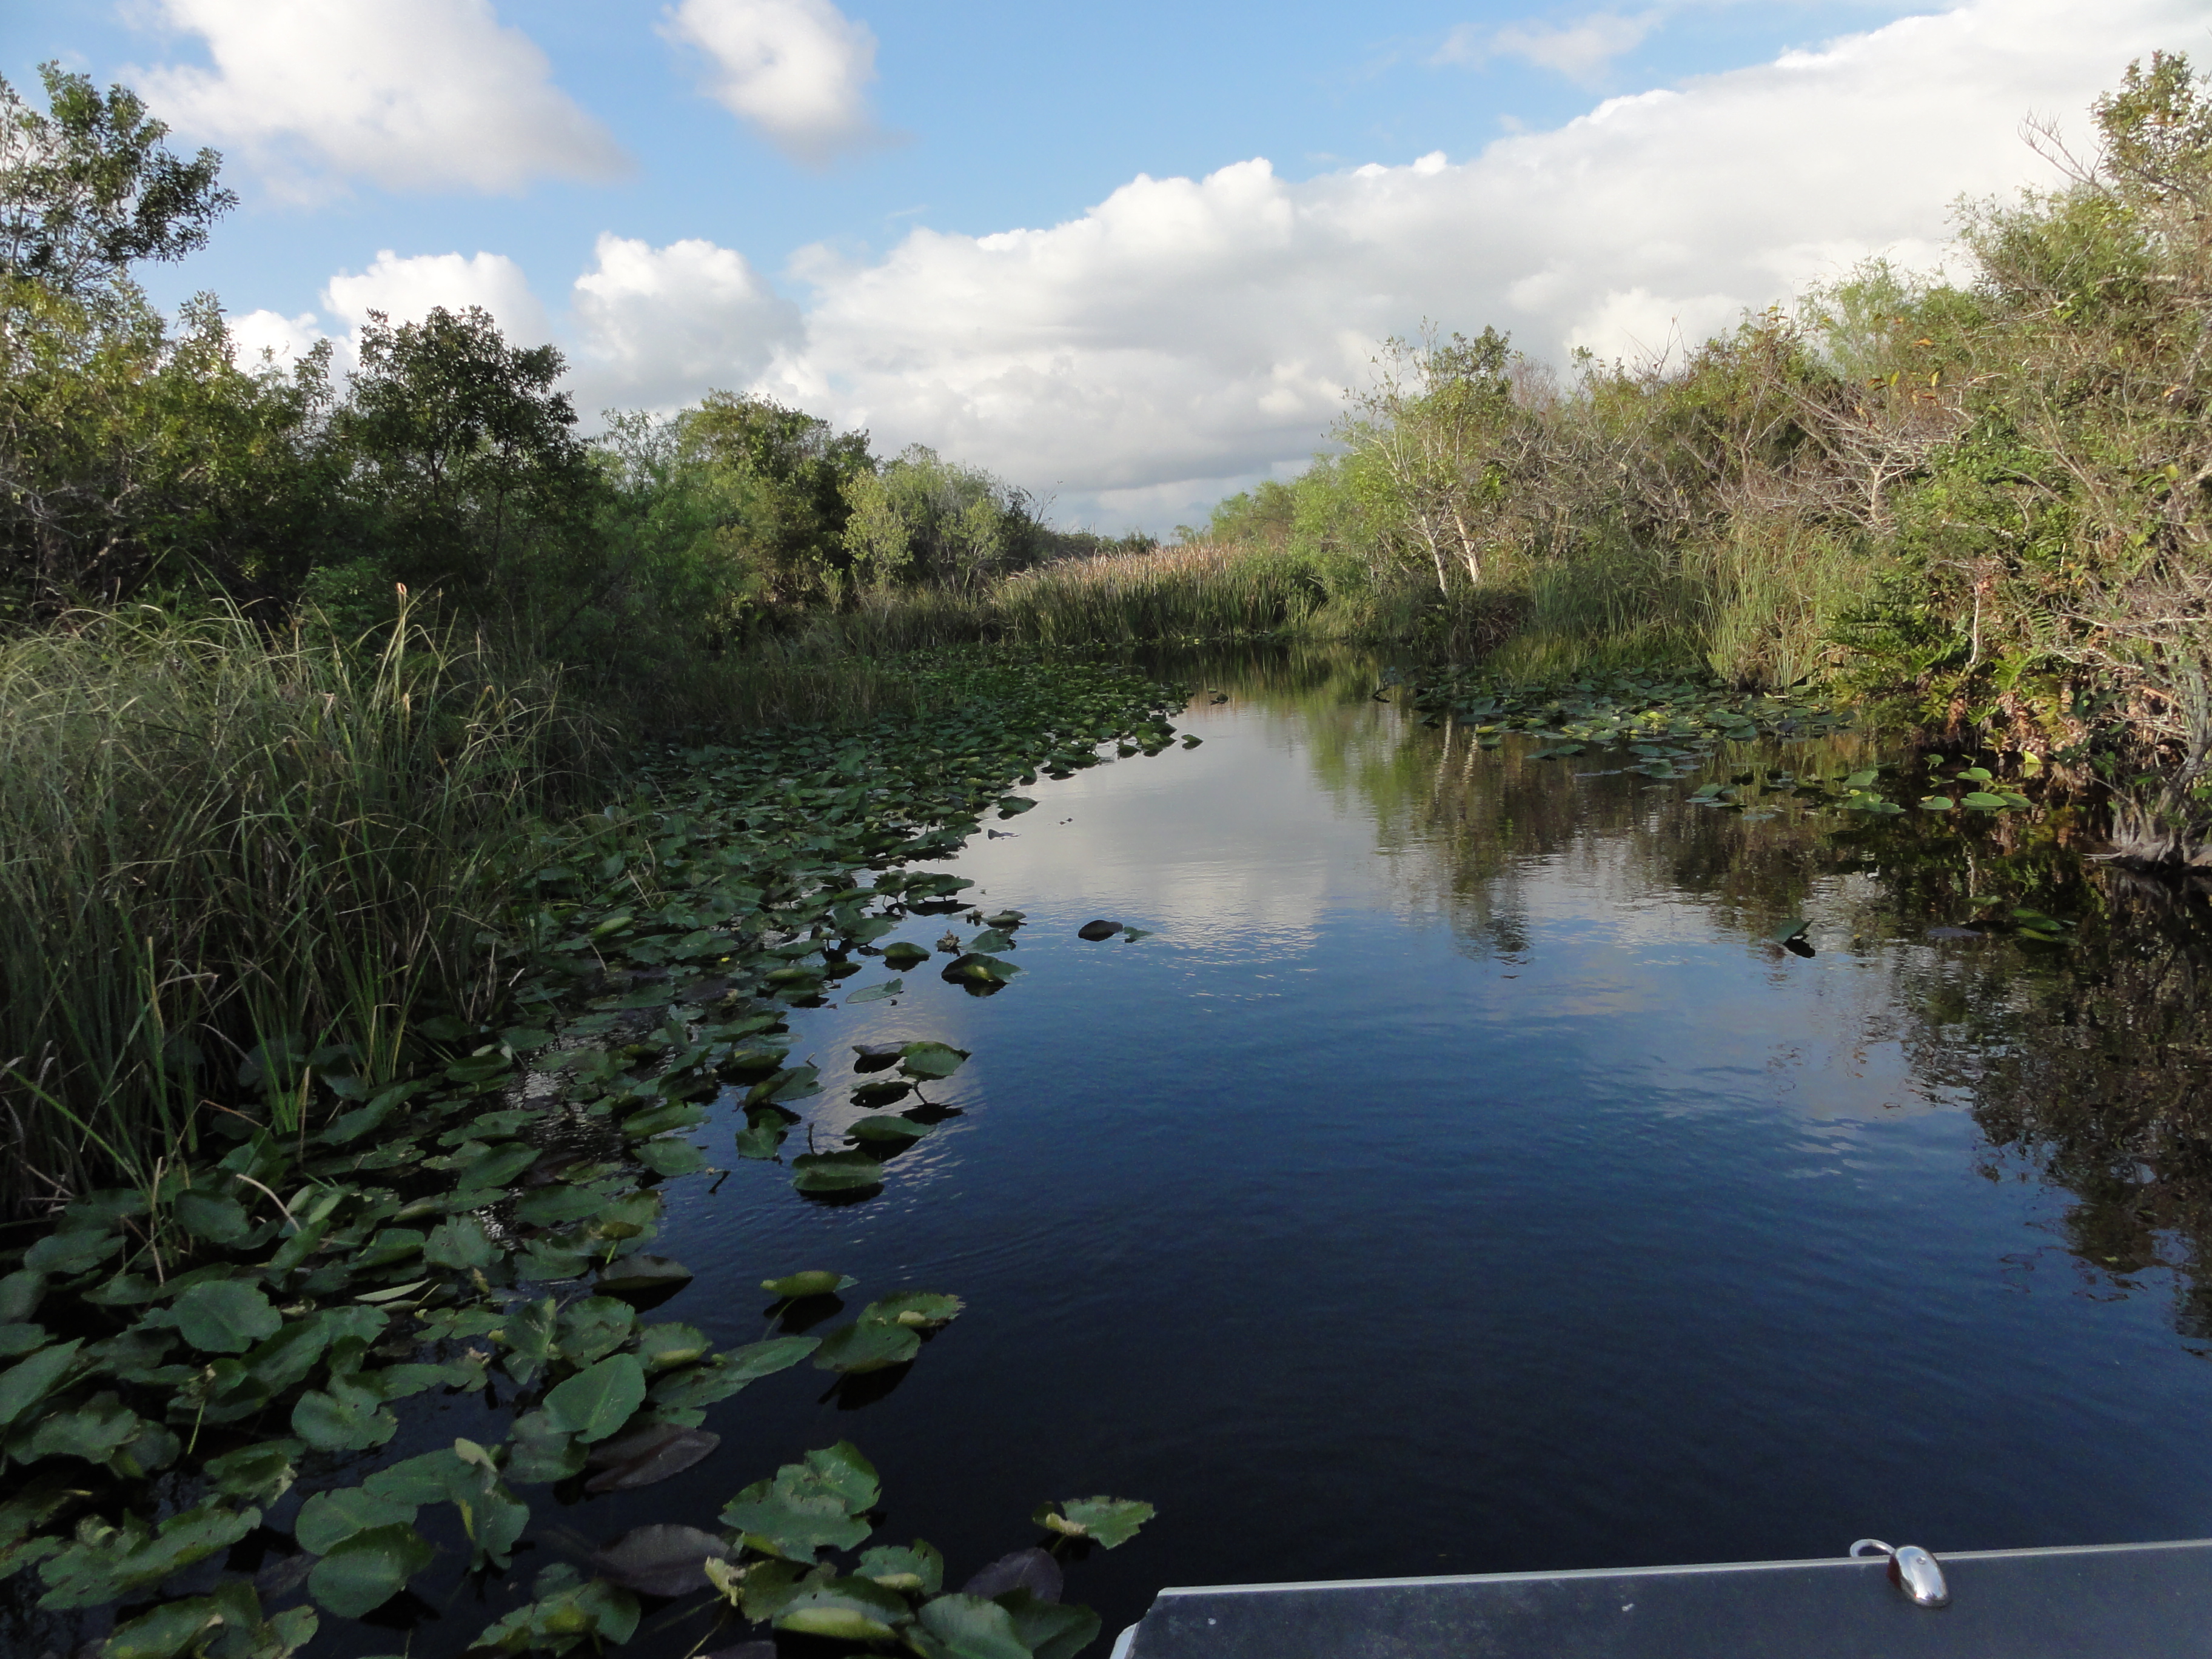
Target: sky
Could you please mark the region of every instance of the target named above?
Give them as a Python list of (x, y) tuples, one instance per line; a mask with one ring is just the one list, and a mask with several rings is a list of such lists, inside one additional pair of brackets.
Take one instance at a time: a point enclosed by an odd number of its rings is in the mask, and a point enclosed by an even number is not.
[(2060, 181), (2021, 136), (2025, 119), (2051, 118), (2086, 150), (2090, 101), (2155, 47), (2212, 62), (2208, 0), (1667, 0), (1614, 9), (1426, 0), (1372, 7), (1121, 0), (1113, 6), (892, 0), (12, 0), (0, 12), (0, 76), (30, 91), (44, 60), (137, 88), (183, 147), (215, 146), (242, 202), (201, 254), (146, 274), (158, 301), (218, 294), (246, 356), (351, 337), (372, 308), (404, 321), (437, 306), (484, 305), (513, 338), (560, 345), (586, 430), (605, 408), (677, 409), (712, 388), (759, 392), (871, 435), (878, 454), (921, 442), (1048, 498), (1064, 525), (1164, 533), (1263, 477), (1291, 477), (1321, 446), (1386, 336), (1498, 325), (1534, 357), (1662, 356), (1877, 255), (1922, 270), (1949, 265), (1955, 204)]

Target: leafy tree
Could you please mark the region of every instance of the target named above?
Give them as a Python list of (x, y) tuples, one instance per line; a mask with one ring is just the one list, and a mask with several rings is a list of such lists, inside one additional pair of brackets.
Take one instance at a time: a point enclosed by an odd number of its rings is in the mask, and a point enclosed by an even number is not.
[(990, 577), (1036, 563), (1055, 547), (1031, 496), (982, 471), (947, 461), (926, 447), (915, 444), (879, 470), (855, 477), (847, 490), (852, 513), (845, 539), (855, 572), (872, 585), (927, 584), (972, 592)]
[(117, 288), (138, 260), (174, 261), (204, 246), (212, 222), (236, 204), (236, 196), (216, 183), (222, 158), (206, 148), (187, 161), (163, 147), (168, 128), (147, 114), (143, 101), (127, 88), (114, 85), (104, 99), (90, 79), (49, 62), (39, 70), (50, 103), (47, 112), (33, 110), (4, 79), (0, 79), (0, 276), (30, 280), (52, 294), (82, 299)]
[(827, 422), (760, 396), (714, 392), (678, 418), (676, 433), (682, 464), (715, 501), (713, 540), (735, 591), (743, 590), (751, 605), (773, 609), (833, 599), (848, 587), (851, 561), (845, 534), (850, 514), (848, 487), (874, 470), (866, 432), (836, 433)]
[(426, 587), (448, 587), (478, 602), (496, 595), (515, 602), (527, 598), (523, 571), (509, 568), (518, 548), (584, 534), (597, 501), (600, 475), (573, 429), (577, 421), (568, 394), (555, 390), (566, 362), (553, 346), (518, 347), (507, 341), (489, 313), (473, 306), (458, 314), (439, 307), (421, 321), (394, 325), (385, 313), (371, 313), (347, 401), (333, 416), (331, 436), (350, 468), (349, 492), (360, 513), (357, 533), (398, 579)]

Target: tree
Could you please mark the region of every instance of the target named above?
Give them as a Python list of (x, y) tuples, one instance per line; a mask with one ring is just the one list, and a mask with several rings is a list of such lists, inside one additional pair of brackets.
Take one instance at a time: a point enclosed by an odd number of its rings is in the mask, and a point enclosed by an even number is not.
[(0, 276), (28, 280), (58, 295), (85, 300), (115, 289), (137, 260), (175, 261), (204, 246), (213, 221), (236, 204), (236, 195), (216, 183), (222, 158), (206, 148), (188, 161), (162, 146), (169, 129), (147, 114), (142, 100), (118, 84), (103, 98), (89, 78), (49, 63), (40, 67), (50, 107), (45, 113), (31, 109), (5, 79), (0, 79)]
[(332, 419), (332, 438), (348, 455), (369, 550), (384, 557), (393, 574), (411, 582), (494, 592), (506, 581), (508, 556), (530, 534), (560, 536), (581, 531), (597, 499), (599, 473), (573, 429), (576, 418), (569, 396), (554, 389), (567, 365), (554, 346), (518, 347), (506, 341), (490, 314), (474, 306), (458, 314), (438, 307), (422, 321), (393, 325), (386, 313), (371, 312), (348, 402)]

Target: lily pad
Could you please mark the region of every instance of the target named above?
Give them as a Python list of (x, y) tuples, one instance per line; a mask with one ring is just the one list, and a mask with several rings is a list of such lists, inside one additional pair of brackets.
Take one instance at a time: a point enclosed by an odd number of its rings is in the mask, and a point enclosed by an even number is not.
[(962, 1593), (991, 1600), (1020, 1589), (1043, 1601), (1058, 1601), (1064, 1587), (1064, 1572), (1056, 1559), (1046, 1549), (1032, 1547), (1002, 1556), (980, 1570), (962, 1586)]
[(720, 1437), (706, 1430), (672, 1424), (658, 1424), (592, 1447), (587, 1456), (587, 1465), (598, 1471), (586, 1483), (585, 1490), (591, 1494), (631, 1490), (662, 1481), (700, 1462), (719, 1446)]
[(848, 1005), (860, 1004), (889, 999), (901, 994), (904, 990), (902, 979), (895, 978), (888, 981), (846, 994), (844, 1000)]
[(874, 1642), (892, 1638), (898, 1628), (912, 1621), (913, 1614), (902, 1595), (864, 1576), (846, 1576), (801, 1585), (774, 1617), (774, 1628), (798, 1634), (854, 1642)]
[(624, 1297), (672, 1291), (690, 1282), (693, 1276), (690, 1270), (671, 1258), (650, 1255), (635, 1255), (623, 1259), (619, 1263), (601, 1272), (595, 1285), (599, 1292)]
[(919, 1081), (940, 1080), (953, 1075), (969, 1056), (969, 1051), (957, 1049), (940, 1042), (924, 1041), (902, 1045), (898, 1066), (902, 1073), (909, 1079)]
[(853, 1090), (852, 1099), (854, 1104), (872, 1110), (895, 1103), (912, 1092), (913, 1085), (908, 1081), (887, 1080), (857, 1086)]
[(915, 1330), (896, 1323), (863, 1319), (833, 1331), (822, 1342), (813, 1358), (817, 1369), (854, 1374), (869, 1372), (909, 1362), (920, 1352), (920, 1338)]
[(881, 1155), (887, 1157), (934, 1133), (933, 1126), (917, 1122), (906, 1115), (861, 1119), (847, 1132), (857, 1142), (885, 1149)]
[(854, 1194), (872, 1190), (883, 1185), (882, 1166), (875, 1159), (858, 1152), (801, 1155), (793, 1159), (793, 1188), (805, 1194)]
[(854, 1278), (827, 1270), (805, 1270), (794, 1273), (762, 1281), (762, 1289), (780, 1300), (832, 1294), (858, 1283)]
[(646, 1382), (641, 1364), (635, 1354), (618, 1352), (601, 1360), (554, 1388), (546, 1396), (544, 1407), (554, 1428), (571, 1433), (585, 1445), (608, 1437), (624, 1425), (646, 1398)]
[(916, 1540), (912, 1545), (878, 1547), (862, 1553), (856, 1569), (858, 1574), (894, 1590), (910, 1595), (934, 1595), (943, 1585), (944, 1562), (941, 1553), (925, 1540)]
[(755, 1483), (741, 1491), (720, 1513), (721, 1523), (743, 1533), (747, 1543), (762, 1553), (809, 1565), (823, 1547), (847, 1550), (857, 1547), (872, 1528), (863, 1515), (876, 1504), (881, 1492), (875, 1470), (850, 1443), (842, 1442), (833, 1448), (807, 1453), (804, 1462), (782, 1466), (773, 1479)]
[(435, 1555), (433, 1546), (410, 1526), (394, 1524), (369, 1528), (344, 1539), (318, 1563), (307, 1577), (308, 1589), (323, 1607), (343, 1618), (356, 1619), (377, 1608), (404, 1588), (408, 1578), (428, 1566)]
[(1011, 1612), (996, 1602), (963, 1594), (939, 1596), (926, 1603), (920, 1612), (918, 1626), (908, 1633), (907, 1641), (923, 1659), (1035, 1659), (1030, 1649), (1019, 1640)]
[(1121, 931), (1122, 924), (1098, 918), (1083, 925), (1077, 930), (1079, 939), (1095, 942), (1112, 938)]
[(1088, 1539), (1110, 1550), (1128, 1540), (1156, 1512), (1153, 1505), (1139, 1501), (1101, 1496), (1081, 1500), (1066, 1500), (1056, 1508), (1049, 1504), (1041, 1507), (1031, 1518), (1036, 1524), (1064, 1535)]
[(919, 966), (929, 960), (933, 952), (921, 945), (902, 941), (884, 948), (883, 957), (885, 964), (895, 971), (902, 972)]
[(1800, 917), (1785, 921), (1771, 932), (1769, 937), (1774, 943), (1787, 944), (1791, 940), (1803, 938), (1811, 925), (1808, 919)]
[(660, 1598), (676, 1598), (706, 1588), (708, 1581), (704, 1564), (708, 1560), (726, 1559), (732, 1553), (732, 1547), (718, 1536), (681, 1524), (657, 1523), (636, 1528), (594, 1553), (590, 1565), (599, 1577), (620, 1588)]
[(192, 1346), (204, 1352), (240, 1353), (277, 1331), (283, 1321), (263, 1291), (246, 1282), (228, 1279), (197, 1284), (177, 1298), (173, 1309), (179, 1331)]

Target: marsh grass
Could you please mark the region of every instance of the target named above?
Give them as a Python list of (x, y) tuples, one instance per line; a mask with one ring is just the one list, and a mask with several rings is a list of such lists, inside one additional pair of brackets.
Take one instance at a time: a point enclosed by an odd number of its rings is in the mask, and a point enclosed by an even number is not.
[(350, 643), (307, 628), (270, 637), (235, 611), (186, 617), (145, 609), (66, 619), (64, 625), (0, 641), (0, 1125), (9, 1154), (0, 1187), (17, 1210), (118, 1177), (144, 1187), (161, 1162), (193, 1154), (213, 1113), (238, 1113), (287, 1133), (298, 1128), (312, 1073), (375, 1085), (404, 1069), (413, 1027), (426, 1008), (472, 1015), (497, 1003), (505, 961), (485, 939), (512, 873), (539, 850), (546, 815), (611, 773), (605, 729), (560, 702), (550, 679), (518, 684), (497, 672), (477, 644), (441, 634), (404, 613), (379, 641)]

